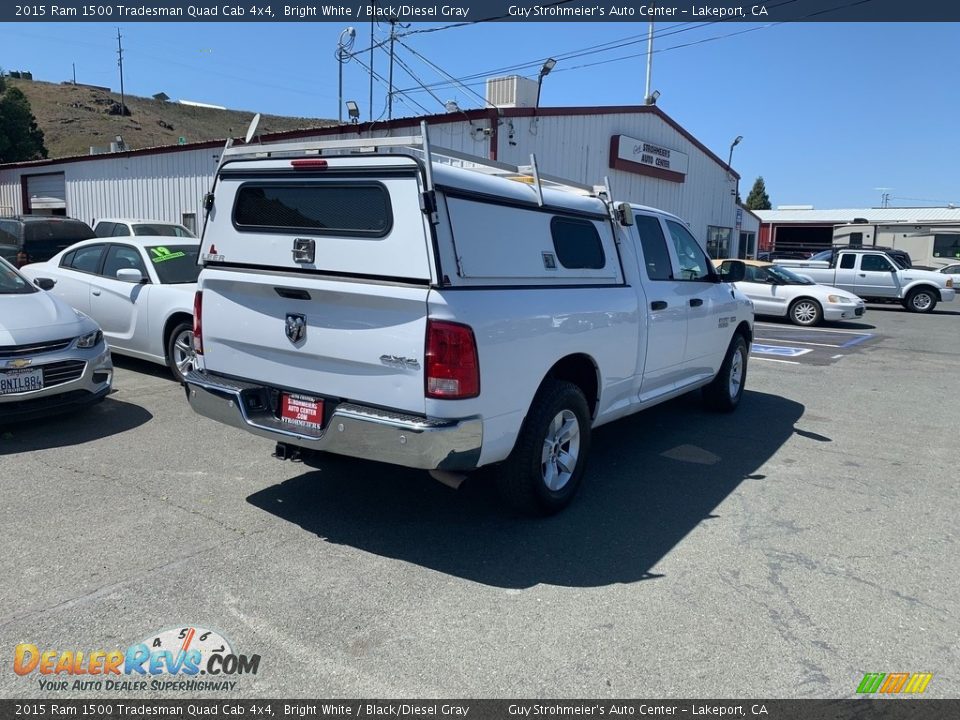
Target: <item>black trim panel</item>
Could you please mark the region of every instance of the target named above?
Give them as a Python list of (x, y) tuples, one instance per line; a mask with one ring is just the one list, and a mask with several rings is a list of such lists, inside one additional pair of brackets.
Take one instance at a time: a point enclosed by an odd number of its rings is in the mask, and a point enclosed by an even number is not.
[(431, 287), (431, 282), (429, 278), (403, 278), (332, 271), (303, 268), (280, 268), (273, 266), (237, 263), (217, 263), (208, 261), (203, 264), (205, 268), (239, 272), (254, 271), (273, 276), (281, 276), (292, 277), (300, 275), (315, 276), (357, 282), (371, 281), (380, 284), (386, 284), (425, 287)]

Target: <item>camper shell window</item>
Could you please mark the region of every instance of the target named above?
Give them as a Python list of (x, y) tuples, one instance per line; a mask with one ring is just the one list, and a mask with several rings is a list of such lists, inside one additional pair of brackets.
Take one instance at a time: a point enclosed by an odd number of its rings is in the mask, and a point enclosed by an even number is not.
[(287, 233), (300, 232), (316, 235), (346, 236), (370, 238), (382, 238), (389, 234), (393, 223), (389, 192), (382, 183), (368, 181), (356, 183), (337, 182), (293, 183), (253, 182), (242, 184), (237, 193), (233, 213), (233, 223), (238, 231), (277, 232)]
[(589, 221), (563, 217), (553, 217), (550, 226), (553, 243), (558, 259), (563, 267), (569, 269), (602, 269), (605, 265), (605, 255), (599, 235), (595, 226)]

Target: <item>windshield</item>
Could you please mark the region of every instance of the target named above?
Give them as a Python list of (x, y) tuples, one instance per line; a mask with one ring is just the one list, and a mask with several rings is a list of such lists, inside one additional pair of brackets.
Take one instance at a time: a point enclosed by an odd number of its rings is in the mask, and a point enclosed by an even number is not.
[(811, 285), (815, 283), (808, 279), (800, 276), (783, 267), (774, 265), (767, 268), (768, 273), (780, 282), (784, 284), (797, 285)]
[(153, 246), (145, 248), (158, 277), (161, 284), (172, 284), (193, 283), (197, 281), (201, 268), (198, 264), (199, 246), (195, 245), (169, 245), (165, 246)]
[(36, 288), (17, 272), (7, 262), (0, 258), (0, 295), (9, 294), (24, 294), (36, 292)]
[(177, 225), (172, 224), (150, 223), (133, 224), (134, 235), (139, 236), (151, 236), (182, 237), (191, 238), (195, 237), (187, 228)]
[(810, 256), (809, 261), (822, 261), (828, 262), (832, 260), (833, 250), (825, 250), (827, 251), (822, 251)]

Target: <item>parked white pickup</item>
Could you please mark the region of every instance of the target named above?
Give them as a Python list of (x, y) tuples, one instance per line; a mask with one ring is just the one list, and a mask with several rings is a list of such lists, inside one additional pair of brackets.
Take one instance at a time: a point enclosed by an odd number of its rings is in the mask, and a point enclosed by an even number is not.
[(795, 273), (804, 275), (821, 284), (833, 286), (852, 293), (868, 301), (900, 300), (907, 310), (920, 313), (931, 312), (939, 302), (949, 302), (954, 300), (955, 292), (951, 278), (947, 275), (914, 268), (902, 268), (887, 254), (878, 250), (852, 250), (842, 249), (835, 252), (830, 262), (812, 261), (778, 260), (776, 264), (791, 268)]
[[(455, 485), (470, 470), (501, 462), (497, 483), (509, 503), (528, 512), (551, 513), (566, 505), (581, 484), (592, 428), (701, 387), (709, 404), (724, 411), (736, 408), (743, 391), (754, 316), (751, 301), (721, 279), (680, 218), (649, 208), (611, 202), (602, 194), (544, 179), (517, 175), (519, 170), (434, 150), (418, 137), (339, 144), (262, 145), (227, 150), (211, 197), (202, 242), (205, 263), (194, 308), (199, 369), (186, 376), (187, 399), (198, 413), (277, 441), (278, 457), (314, 449), (429, 470), (437, 478)], [(350, 154), (350, 147), (377, 142), (378, 151)]]

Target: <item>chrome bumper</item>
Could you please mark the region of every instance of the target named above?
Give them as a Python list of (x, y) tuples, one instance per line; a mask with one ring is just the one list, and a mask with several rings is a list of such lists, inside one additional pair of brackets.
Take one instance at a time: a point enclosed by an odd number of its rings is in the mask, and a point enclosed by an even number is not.
[(475, 468), (479, 460), (482, 442), (482, 422), (478, 417), (456, 420), (434, 419), (346, 403), (339, 404), (322, 431), (316, 433), (282, 422), (271, 411), (252, 399), (262, 397), (265, 386), (215, 376), (194, 369), (185, 376), (186, 397), (195, 413), (274, 441), (305, 448), (425, 470), (464, 471)]

